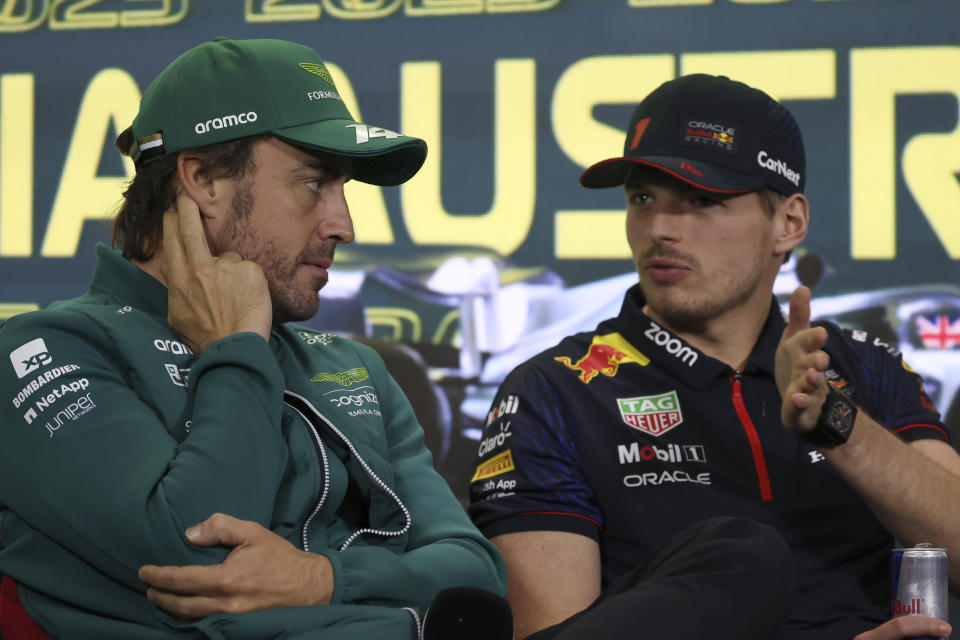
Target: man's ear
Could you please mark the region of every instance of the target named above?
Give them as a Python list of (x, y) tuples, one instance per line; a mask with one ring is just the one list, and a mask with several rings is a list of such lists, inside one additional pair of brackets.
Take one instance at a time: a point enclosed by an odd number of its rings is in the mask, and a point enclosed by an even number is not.
[(776, 236), (775, 241), (775, 252), (785, 254), (798, 246), (805, 238), (807, 234), (809, 221), (809, 203), (803, 194), (795, 193), (782, 202), (774, 214)]
[(177, 172), (181, 187), (197, 204), (203, 215), (216, 218), (223, 207), (224, 198), (222, 181), (212, 180), (209, 174), (206, 163), (200, 156), (185, 152), (181, 152), (177, 160)]

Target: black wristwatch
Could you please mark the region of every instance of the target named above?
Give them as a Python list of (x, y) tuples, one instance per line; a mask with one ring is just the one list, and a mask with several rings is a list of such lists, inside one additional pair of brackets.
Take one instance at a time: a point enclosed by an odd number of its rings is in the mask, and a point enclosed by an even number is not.
[(813, 430), (800, 434), (800, 437), (808, 443), (820, 446), (833, 446), (843, 444), (847, 441), (853, 428), (858, 409), (851, 399), (828, 383), (829, 388), (817, 424)]

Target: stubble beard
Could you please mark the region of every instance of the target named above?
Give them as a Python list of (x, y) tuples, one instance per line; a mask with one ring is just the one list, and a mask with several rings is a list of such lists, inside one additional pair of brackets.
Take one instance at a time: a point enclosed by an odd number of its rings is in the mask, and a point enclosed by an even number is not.
[[(669, 327), (675, 331), (697, 333), (705, 332), (709, 322), (744, 304), (752, 297), (763, 278), (764, 270), (758, 254), (751, 262), (749, 270), (741, 263), (728, 265), (730, 276), (702, 294), (683, 292), (682, 282), (671, 284), (645, 282), (641, 271), (640, 285), (647, 307)], [(691, 256), (677, 254), (669, 250), (654, 248), (638, 261), (639, 265), (649, 257), (679, 258), (692, 268), (694, 273), (701, 273), (699, 263)]]
[[(257, 263), (261, 268), (267, 281), (273, 312), (273, 326), (287, 322), (308, 320), (317, 313), (319, 302), (317, 291), (306, 292), (298, 287), (295, 280), (298, 265), (306, 261), (316, 261), (322, 258), (333, 258), (334, 245), (325, 245), (319, 249), (307, 250), (295, 257), (285, 256), (276, 246), (275, 241), (260, 239), (252, 228), (251, 215), (254, 204), (250, 179), (239, 182), (231, 202), (228, 220), (221, 234), (220, 246), (234, 250), (244, 259)], [(325, 278), (318, 288), (322, 288), (326, 283)]]

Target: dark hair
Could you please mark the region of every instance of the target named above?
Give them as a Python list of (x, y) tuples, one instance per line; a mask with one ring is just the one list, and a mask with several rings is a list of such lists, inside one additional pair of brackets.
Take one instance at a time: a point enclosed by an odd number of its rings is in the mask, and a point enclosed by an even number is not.
[(774, 190), (769, 188), (765, 188), (757, 191), (761, 206), (768, 215), (772, 216), (777, 210), (789, 197)]
[[(176, 197), (177, 154), (172, 154), (138, 167), (135, 175), (123, 193), (124, 199), (114, 221), (112, 236), (113, 245), (120, 248), (125, 258), (141, 262), (149, 260), (161, 246), (163, 213), (174, 204)], [(252, 151), (254, 143), (266, 136), (253, 136), (181, 151), (199, 155), (205, 164), (204, 171), (210, 178), (224, 178), (243, 177), (253, 168)]]

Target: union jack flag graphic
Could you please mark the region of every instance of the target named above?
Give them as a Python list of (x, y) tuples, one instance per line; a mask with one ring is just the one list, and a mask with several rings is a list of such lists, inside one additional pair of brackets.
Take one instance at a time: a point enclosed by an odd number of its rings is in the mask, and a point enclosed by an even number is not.
[(926, 348), (947, 349), (960, 345), (960, 317), (952, 318), (945, 315), (938, 315), (930, 317), (918, 316), (916, 320), (917, 334)]

